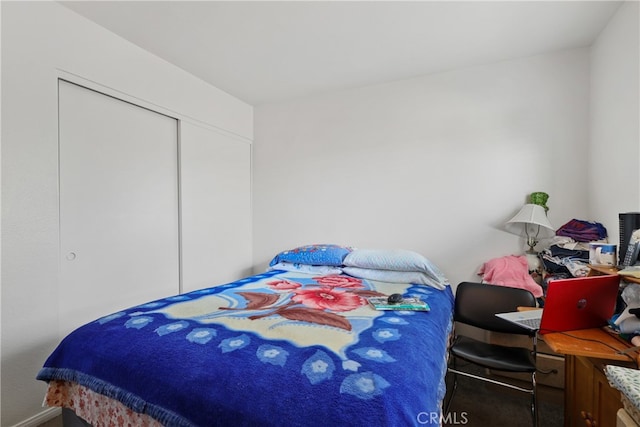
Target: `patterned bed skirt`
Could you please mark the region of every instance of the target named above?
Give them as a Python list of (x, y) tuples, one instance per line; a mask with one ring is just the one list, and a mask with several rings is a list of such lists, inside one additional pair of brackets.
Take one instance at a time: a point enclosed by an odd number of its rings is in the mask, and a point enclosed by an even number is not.
[(152, 427), (161, 427), (162, 425), (156, 420), (147, 415), (134, 412), (118, 401), (104, 396), (74, 382), (53, 380), (49, 383), (43, 406), (67, 408), (71, 410), (78, 416), (88, 422), (94, 427), (127, 426)]

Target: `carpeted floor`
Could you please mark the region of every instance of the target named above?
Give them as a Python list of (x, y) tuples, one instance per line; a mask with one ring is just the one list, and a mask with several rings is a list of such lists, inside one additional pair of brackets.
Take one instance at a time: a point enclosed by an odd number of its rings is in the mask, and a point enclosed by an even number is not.
[[(458, 386), (448, 414), (444, 414), (443, 426), (452, 426), (483, 427), (489, 426), (496, 427), (528, 427), (533, 425), (530, 409), (530, 395), (503, 387), (465, 377), (458, 376)], [(563, 427), (564, 415), (564, 394), (562, 389), (538, 385), (538, 414), (540, 427)], [(449, 388), (453, 385), (449, 373), (447, 384)]]

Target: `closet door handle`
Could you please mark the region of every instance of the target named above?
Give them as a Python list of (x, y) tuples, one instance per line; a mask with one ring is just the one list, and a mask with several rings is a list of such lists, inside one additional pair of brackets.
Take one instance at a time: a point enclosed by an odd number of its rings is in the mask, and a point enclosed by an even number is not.
[(72, 261), (76, 259), (76, 257), (77, 257), (75, 252), (70, 252), (66, 255), (66, 259), (69, 261)]

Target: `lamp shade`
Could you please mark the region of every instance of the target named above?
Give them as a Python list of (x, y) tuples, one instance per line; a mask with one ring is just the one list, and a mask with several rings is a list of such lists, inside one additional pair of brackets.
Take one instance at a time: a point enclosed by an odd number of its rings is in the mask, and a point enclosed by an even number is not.
[(545, 210), (542, 206), (534, 204), (525, 204), (516, 215), (505, 224), (505, 227), (509, 232), (520, 235), (525, 234), (528, 226), (539, 226), (539, 230), (548, 235), (550, 231), (555, 233), (555, 229), (548, 219)]

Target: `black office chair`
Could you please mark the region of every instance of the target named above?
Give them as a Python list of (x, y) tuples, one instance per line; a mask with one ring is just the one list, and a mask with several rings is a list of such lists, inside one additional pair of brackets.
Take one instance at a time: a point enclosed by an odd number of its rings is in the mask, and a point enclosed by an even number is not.
[[(532, 349), (492, 344), (456, 334), (449, 350), (449, 370), (453, 375), (453, 387), (445, 409), (448, 414), (457, 386), (457, 374), (488, 382), (531, 394), (531, 411), (534, 427), (538, 425), (536, 393), (536, 355), (537, 337), (536, 333), (495, 316), (495, 313), (516, 311), (518, 306), (536, 307), (536, 299), (528, 290), (487, 284), (464, 282), (458, 285), (456, 292), (454, 318), (456, 322), (473, 326), (485, 330), (509, 334), (528, 335), (532, 341)], [(457, 358), (488, 369), (499, 371), (527, 373), (531, 375), (531, 389), (513, 384), (459, 370), (456, 366)]]

